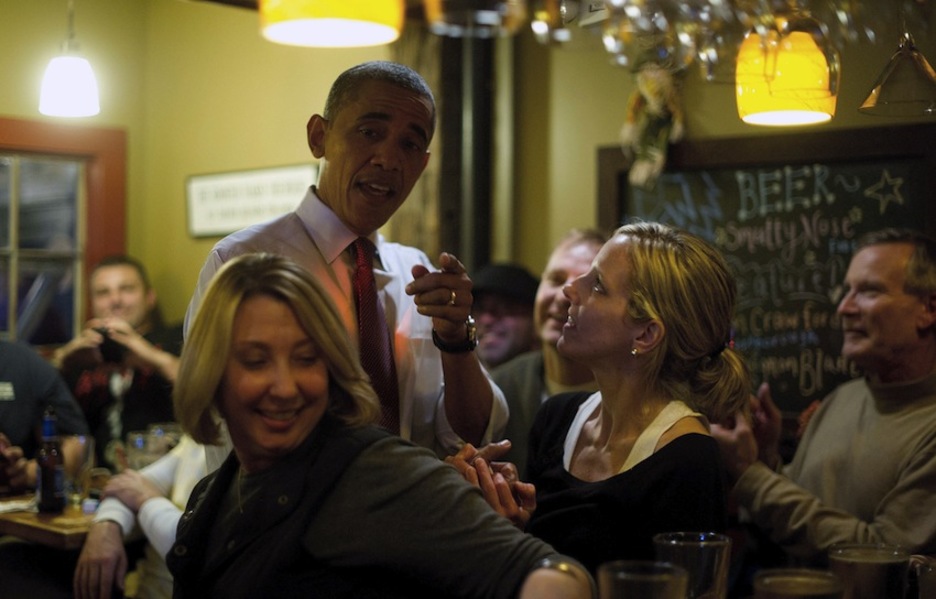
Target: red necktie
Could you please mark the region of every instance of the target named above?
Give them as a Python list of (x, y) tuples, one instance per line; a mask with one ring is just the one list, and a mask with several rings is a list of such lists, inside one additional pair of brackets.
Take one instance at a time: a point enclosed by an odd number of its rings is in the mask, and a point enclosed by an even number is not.
[(368, 239), (359, 238), (353, 243), (356, 259), (356, 267), (353, 280), (357, 303), (360, 355), (361, 364), (370, 377), (373, 386), (380, 400), (382, 411), (380, 425), (393, 433), (399, 433), (399, 393), (390, 334), (385, 318), (383, 308), (379, 300), (372, 268), (375, 247)]

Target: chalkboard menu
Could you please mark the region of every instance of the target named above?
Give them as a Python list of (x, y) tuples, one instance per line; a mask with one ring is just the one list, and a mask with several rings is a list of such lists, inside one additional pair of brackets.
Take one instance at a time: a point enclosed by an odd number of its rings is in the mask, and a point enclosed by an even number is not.
[(836, 307), (843, 294), (842, 283), (856, 242), (863, 233), (888, 226), (912, 228), (932, 233), (934, 211), (928, 206), (936, 200), (936, 126), (918, 126), (850, 131), (787, 134), (680, 144), (672, 147), (666, 171), (651, 190), (628, 186), (627, 165), (619, 147), (599, 149), (599, 225), (610, 229), (634, 217), (672, 224), (708, 239), (723, 252), (735, 273), (740, 296), (733, 324), (735, 347), (745, 355), (756, 383), (770, 381), (774, 399), (785, 413), (794, 415), (860, 371), (840, 354), (842, 338)]

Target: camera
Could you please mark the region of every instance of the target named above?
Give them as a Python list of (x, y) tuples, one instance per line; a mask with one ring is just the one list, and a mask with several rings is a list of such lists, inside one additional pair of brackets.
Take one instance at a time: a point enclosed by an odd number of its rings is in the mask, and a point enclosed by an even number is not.
[(113, 363), (122, 363), (125, 354), (126, 348), (111, 338), (106, 328), (98, 328), (94, 329), (101, 334), (104, 338), (103, 342), (99, 345), (99, 349), (104, 362)]

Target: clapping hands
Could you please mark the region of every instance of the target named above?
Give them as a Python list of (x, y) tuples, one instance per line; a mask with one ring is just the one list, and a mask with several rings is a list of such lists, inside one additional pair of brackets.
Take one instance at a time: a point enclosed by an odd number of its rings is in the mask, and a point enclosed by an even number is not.
[(749, 397), (749, 408), (747, 412), (734, 415), (725, 422), (712, 425), (712, 435), (719, 444), (724, 462), (733, 479), (737, 480), (755, 461), (761, 461), (771, 468), (776, 470), (780, 465), (779, 445), (782, 423), (782, 415), (772, 400), (769, 385), (763, 382), (759, 387), (757, 395)]
[(451, 465), (469, 482), (480, 489), (485, 499), (496, 512), (506, 517), (520, 529), (524, 529), (536, 507), (535, 486), (519, 480), (517, 468), (513, 463), (494, 461), (510, 450), (510, 441), (505, 440), (500, 442), (489, 444), (479, 449), (466, 443), (457, 454), (448, 457), (444, 460)]

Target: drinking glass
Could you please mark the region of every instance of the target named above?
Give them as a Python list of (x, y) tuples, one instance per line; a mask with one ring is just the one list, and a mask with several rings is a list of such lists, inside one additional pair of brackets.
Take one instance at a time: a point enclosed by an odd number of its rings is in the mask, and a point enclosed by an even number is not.
[(162, 422), (151, 424), (148, 428), (149, 442), (152, 444), (153, 450), (159, 452), (160, 455), (167, 453), (177, 445), (181, 439), (182, 433), (181, 425), (174, 422)]
[(909, 594), (907, 599), (931, 599), (936, 598), (936, 559), (931, 558), (921, 555), (911, 556), (911, 566), (914, 570), (917, 578), (918, 594), (916, 598)]
[(726, 535), (710, 532), (670, 532), (658, 534), (653, 537), (656, 559), (674, 564), (683, 568), (688, 572), (688, 586), (687, 599), (725, 599), (727, 592), (727, 583), (730, 558), (731, 539)]
[(111, 472), (108, 468), (96, 467), (91, 469), (89, 477), (89, 486), (88, 495), (90, 498), (100, 500), (104, 489), (112, 476)]
[(799, 568), (763, 569), (754, 576), (754, 599), (841, 599), (843, 588), (842, 581), (834, 573), (822, 570)]
[(688, 580), (688, 574), (685, 569), (675, 565), (662, 562), (621, 560), (609, 562), (600, 565), (598, 571), (599, 599), (685, 599)]
[(134, 470), (138, 470), (151, 463), (149, 447), (149, 434), (145, 431), (130, 431), (127, 435), (127, 466)]
[(74, 506), (80, 506), (83, 499), (88, 497), (90, 484), (91, 472), (95, 465), (95, 449), (94, 438), (89, 435), (65, 435), (61, 437), (63, 452), (67, 452), (65, 474), (65, 486), (67, 501)]
[(834, 545), (829, 551), (829, 569), (839, 575), (844, 583), (843, 599), (879, 599), (885, 597), (893, 597), (900, 598), (904, 596), (910, 559), (910, 553), (898, 546), (879, 543), (844, 543)]

